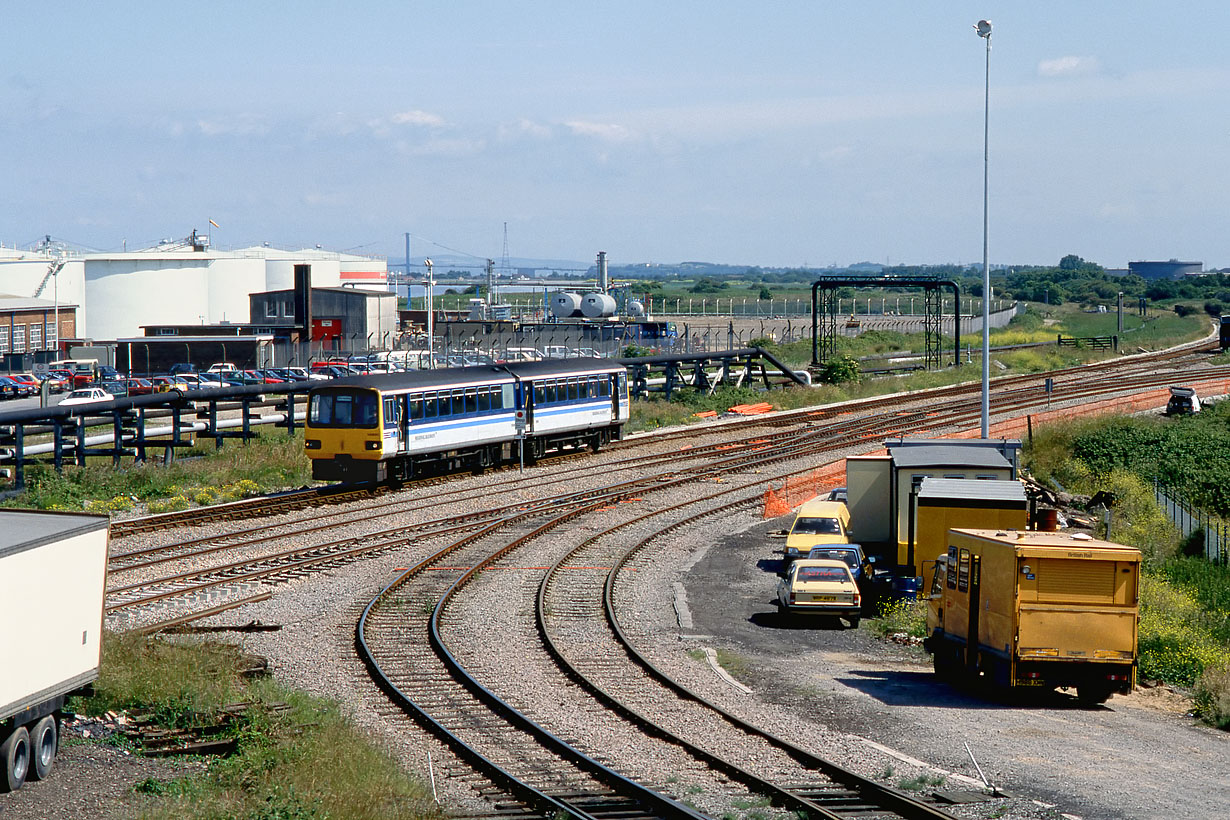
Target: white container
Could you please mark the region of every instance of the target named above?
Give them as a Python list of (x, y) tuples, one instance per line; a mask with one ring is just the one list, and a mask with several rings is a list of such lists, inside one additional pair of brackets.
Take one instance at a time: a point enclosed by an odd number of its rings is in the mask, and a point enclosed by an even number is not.
[(588, 293), (583, 297), (581, 308), (584, 315), (589, 318), (599, 318), (613, 316), (617, 307), (615, 299), (607, 294), (597, 293)]

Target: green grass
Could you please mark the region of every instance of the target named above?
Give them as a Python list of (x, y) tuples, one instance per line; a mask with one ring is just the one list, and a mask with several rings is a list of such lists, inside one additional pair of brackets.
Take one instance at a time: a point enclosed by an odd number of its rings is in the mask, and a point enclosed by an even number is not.
[[(109, 710), (131, 709), (154, 712), (168, 726), (198, 725), (222, 705), (244, 701), (254, 704), (230, 734), (237, 739), (237, 751), (227, 758), (209, 758), (206, 770), (172, 780), (147, 779), (134, 790), (144, 796), (140, 815), (151, 820), (222, 820), (226, 818), (367, 820), (441, 817), (426, 788), (403, 773), (392, 756), (374, 747), (340, 712), (335, 704), (281, 686), (270, 680), (247, 682), (236, 672), (242, 665), (239, 650), (225, 643), (175, 643), (154, 638), (109, 634), (105, 637), (102, 674), (93, 697), (70, 704), (77, 711), (96, 715)], [(287, 711), (271, 709), (272, 704), (289, 704)]]
[(126, 510), (141, 502), (148, 503), (153, 512), (186, 507), (196, 504), (211, 504), (312, 483), (310, 462), (303, 454), (302, 431), (293, 436), (282, 433), (266, 433), (246, 444), (230, 441), (217, 451), (211, 443), (200, 445), (168, 466), (152, 460), (140, 465), (128, 464), (117, 469), (100, 459), (83, 466), (66, 465), (60, 475), (49, 465), (31, 465), (25, 471), (26, 489), (22, 494), (3, 502), (3, 506), (59, 510), (87, 510), (104, 513)]

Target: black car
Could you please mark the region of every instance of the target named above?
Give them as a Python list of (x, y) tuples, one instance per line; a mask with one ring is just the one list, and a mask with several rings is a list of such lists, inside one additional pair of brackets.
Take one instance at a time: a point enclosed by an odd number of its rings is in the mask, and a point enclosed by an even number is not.
[(16, 381), (6, 376), (0, 376), (0, 398), (8, 399), (26, 397), (34, 394), (35, 390), (27, 385)]

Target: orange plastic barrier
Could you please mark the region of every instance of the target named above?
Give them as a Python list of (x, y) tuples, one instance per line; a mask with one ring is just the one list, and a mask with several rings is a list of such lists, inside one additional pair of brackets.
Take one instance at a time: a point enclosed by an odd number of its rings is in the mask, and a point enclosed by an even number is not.
[(769, 402), (762, 403), (738, 405), (728, 408), (728, 412), (744, 415), (749, 415), (770, 412), (774, 409)]
[(717, 411), (713, 410), (709, 410), (705, 411), (702, 411), (692, 414), (693, 417), (700, 418), (709, 418), (716, 417), (719, 415)]

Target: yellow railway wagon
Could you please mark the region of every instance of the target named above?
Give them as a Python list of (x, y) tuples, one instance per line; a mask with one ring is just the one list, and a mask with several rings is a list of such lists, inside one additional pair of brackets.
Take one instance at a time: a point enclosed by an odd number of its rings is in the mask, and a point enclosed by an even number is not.
[(1130, 693), (1136, 678), (1140, 554), (1137, 549), (1079, 534), (954, 528), (948, 532), (948, 552), (937, 560), (930, 587), (926, 647), (932, 654), (937, 675), (947, 680), (978, 679), (1002, 687), (1076, 687), (1079, 700), (1088, 705), (1104, 702), (1113, 693)]

